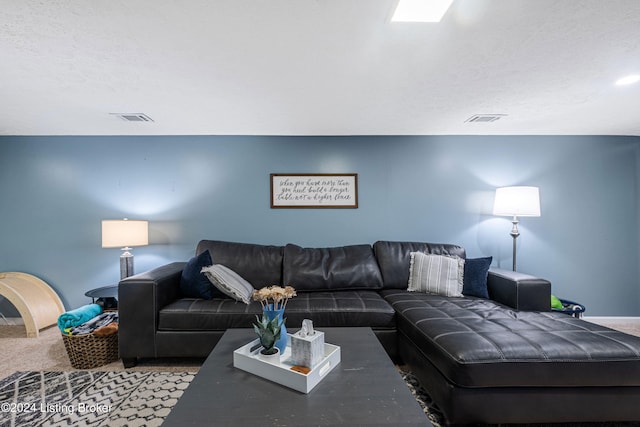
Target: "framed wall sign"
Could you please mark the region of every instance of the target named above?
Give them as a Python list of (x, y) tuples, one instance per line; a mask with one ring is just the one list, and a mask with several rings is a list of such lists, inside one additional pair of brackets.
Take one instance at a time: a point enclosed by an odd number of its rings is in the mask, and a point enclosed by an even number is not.
[(271, 208), (358, 208), (357, 174), (270, 174)]

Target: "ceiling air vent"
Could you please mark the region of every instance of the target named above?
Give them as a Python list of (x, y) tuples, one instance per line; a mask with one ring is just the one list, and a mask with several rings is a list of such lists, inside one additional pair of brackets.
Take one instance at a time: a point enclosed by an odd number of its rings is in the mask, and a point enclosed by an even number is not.
[(153, 121), (150, 117), (145, 114), (141, 113), (111, 113), (111, 114), (116, 116), (125, 121), (132, 122), (153, 122)]
[(465, 123), (471, 122), (482, 123), (492, 122), (496, 121), (502, 117), (506, 116), (506, 114), (479, 114), (472, 116), (466, 120), (465, 119)]

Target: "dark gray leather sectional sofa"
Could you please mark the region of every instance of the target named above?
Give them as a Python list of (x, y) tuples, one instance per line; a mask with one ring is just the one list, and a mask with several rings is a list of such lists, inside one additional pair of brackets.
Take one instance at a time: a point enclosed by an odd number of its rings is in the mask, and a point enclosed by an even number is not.
[[(640, 339), (550, 310), (550, 282), (536, 277), (504, 270), (490, 270), (487, 281), (490, 299), (471, 297), (452, 298), (407, 291), (410, 251), (466, 257), (464, 249), (456, 245), (381, 241), (372, 245), (357, 245), (332, 248), (302, 248), (296, 245), (272, 246), (204, 240), (197, 245), (196, 254), (209, 251), (214, 263), (226, 265), (258, 288), (275, 284), (293, 285), (299, 294), (288, 302), (286, 314), (288, 328), (295, 328), (307, 317), (319, 328), (341, 326), (370, 326), (393, 360), (407, 364), (418, 377), (450, 423), (521, 423), (546, 422), (640, 421)], [(119, 336), (120, 354), (126, 367), (134, 366), (138, 358), (181, 357), (206, 357), (227, 328), (248, 328), (261, 308), (255, 301), (249, 305), (226, 298), (202, 299), (184, 297), (180, 290), (180, 279), (185, 263), (174, 263), (122, 280), (119, 287)]]

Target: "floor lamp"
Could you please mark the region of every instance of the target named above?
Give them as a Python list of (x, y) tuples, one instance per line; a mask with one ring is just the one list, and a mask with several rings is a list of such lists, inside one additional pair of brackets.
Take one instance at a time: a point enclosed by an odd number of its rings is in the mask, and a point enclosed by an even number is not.
[(148, 221), (138, 220), (129, 220), (125, 218), (121, 220), (102, 220), (102, 248), (109, 248), (120, 247), (124, 253), (120, 257), (120, 278), (121, 280), (134, 274), (133, 256), (130, 252), (133, 246), (143, 246), (148, 245)]
[(518, 218), (523, 216), (540, 217), (540, 206), (539, 191), (538, 187), (524, 186), (513, 186), (511, 187), (502, 187), (496, 189), (493, 214), (501, 216), (511, 216), (513, 225), (510, 234), (513, 238), (513, 271), (516, 271), (516, 239), (520, 234), (518, 230)]

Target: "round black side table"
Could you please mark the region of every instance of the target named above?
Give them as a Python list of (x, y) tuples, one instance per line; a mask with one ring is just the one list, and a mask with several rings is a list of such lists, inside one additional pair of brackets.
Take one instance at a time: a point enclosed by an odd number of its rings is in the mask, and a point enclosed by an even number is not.
[(117, 310), (118, 302), (117, 303), (118, 291), (118, 285), (109, 285), (90, 290), (85, 293), (85, 296), (92, 298), (92, 302), (98, 304), (102, 306), (103, 310)]

